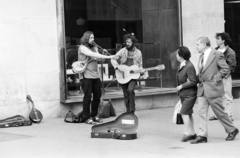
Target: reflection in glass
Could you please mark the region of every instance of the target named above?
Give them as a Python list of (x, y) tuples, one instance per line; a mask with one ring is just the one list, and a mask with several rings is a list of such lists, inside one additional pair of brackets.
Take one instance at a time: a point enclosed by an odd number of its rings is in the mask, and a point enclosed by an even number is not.
[[(155, 70), (147, 72), (141, 81), (138, 82), (138, 87), (145, 89), (168, 87), (175, 87), (175, 76), (178, 64), (176, 61), (174, 51), (178, 48), (177, 15), (177, 10), (175, 2), (171, 3), (167, 1), (162, 1), (163, 6), (160, 3), (156, 1), (156, 5), (150, 5), (151, 1), (145, 0), (75, 0), (64, 0), (65, 27), (66, 45), (66, 61), (67, 75), (66, 79), (68, 84), (67, 90), (69, 96), (78, 96), (82, 94), (78, 74), (74, 74), (71, 70), (72, 63), (77, 60), (78, 54), (78, 47), (80, 43), (80, 39), (84, 32), (88, 30), (92, 31), (94, 34), (96, 43), (103, 48), (108, 50), (109, 53), (113, 55), (124, 46), (123, 36), (128, 32), (135, 34), (139, 42), (137, 46), (142, 52), (143, 58), (143, 67), (146, 68), (164, 64), (166, 68), (161, 71)], [(120, 86), (114, 78), (115, 74), (115, 71), (109, 60), (105, 60), (103, 63), (99, 62), (99, 71), (103, 71), (103, 77), (104, 89), (106, 93), (120, 90)], [(173, 17), (171, 21), (162, 22), (165, 18), (159, 14)], [(164, 7), (170, 7), (167, 12), (166, 12), (155, 7), (163, 8)], [(163, 28), (172, 30), (168, 31), (164, 31)], [(151, 11), (150, 7), (156, 10)], [(103, 69), (100, 68), (102, 63)], [(102, 53), (101, 48), (99, 53)]]

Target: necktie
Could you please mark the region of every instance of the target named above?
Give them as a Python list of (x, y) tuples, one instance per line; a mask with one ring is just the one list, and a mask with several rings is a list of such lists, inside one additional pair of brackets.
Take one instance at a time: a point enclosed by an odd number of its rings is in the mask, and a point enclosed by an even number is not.
[(202, 71), (204, 67), (204, 53), (202, 53), (200, 57), (199, 68), (199, 73), (202, 73)]

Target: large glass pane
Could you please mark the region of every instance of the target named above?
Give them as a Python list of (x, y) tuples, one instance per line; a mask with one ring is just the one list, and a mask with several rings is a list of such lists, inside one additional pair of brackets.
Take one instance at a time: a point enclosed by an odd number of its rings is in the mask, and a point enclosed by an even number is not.
[[(69, 98), (82, 95), (79, 78), (78, 74), (74, 74), (71, 69), (72, 63), (77, 60), (78, 47), (80, 43), (80, 39), (85, 31), (89, 30), (93, 32), (95, 36), (95, 42), (102, 48), (107, 49), (109, 53), (113, 55), (124, 46), (123, 36), (127, 33), (134, 33), (139, 41), (137, 47), (142, 51), (144, 68), (155, 67), (164, 63), (166, 69), (162, 71), (154, 70), (149, 72), (144, 77), (144, 79), (139, 80), (137, 88), (148, 89), (152, 88), (175, 87), (175, 81), (176, 65), (177, 65), (174, 52), (178, 46), (178, 37), (177, 2), (165, 0), (160, 2), (156, 0), (147, 1), (149, 0), (64, 0), (65, 8), (64, 7), (65, 16), (66, 53), (67, 75), (67, 90)], [(109, 93), (120, 90), (121, 86), (114, 80), (115, 76), (115, 72), (109, 60), (99, 62), (99, 70), (102, 74), (103, 86), (104, 92)], [(101, 67), (103, 67), (103, 72), (101, 72)]]

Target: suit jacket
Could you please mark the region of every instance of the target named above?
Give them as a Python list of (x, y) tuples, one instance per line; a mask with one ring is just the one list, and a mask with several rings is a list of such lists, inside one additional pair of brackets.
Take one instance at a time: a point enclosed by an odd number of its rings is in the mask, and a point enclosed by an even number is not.
[[(229, 67), (231, 73), (233, 73), (237, 65), (236, 58), (236, 56), (235, 51), (228, 46), (226, 46), (226, 49), (224, 53), (223, 53), (227, 63)], [(220, 47), (215, 48), (217, 49)]]
[(224, 57), (223, 53), (220, 52), (216, 50), (212, 49), (207, 60), (202, 72), (198, 74), (198, 78), (199, 84), (198, 89), (197, 96), (203, 96), (203, 94), (207, 97), (215, 98), (216, 97), (220, 97), (224, 95), (224, 89), (222, 80), (229, 72), (229, 68)]
[(196, 96), (197, 92), (197, 81), (196, 71), (191, 61), (187, 60), (189, 61), (186, 61), (186, 65), (181, 68), (177, 71), (177, 83), (178, 85), (182, 85), (183, 88), (178, 93), (179, 96)]

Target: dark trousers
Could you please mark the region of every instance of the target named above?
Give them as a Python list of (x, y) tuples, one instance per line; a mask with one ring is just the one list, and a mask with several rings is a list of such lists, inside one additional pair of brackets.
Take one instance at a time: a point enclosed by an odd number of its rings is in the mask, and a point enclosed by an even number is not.
[(127, 112), (135, 111), (135, 94), (134, 90), (135, 86), (137, 83), (137, 81), (136, 80), (132, 80), (127, 83), (125, 84), (122, 84), (122, 89), (123, 91), (125, 104)]
[[(81, 82), (84, 95), (83, 102), (83, 115), (85, 121), (91, 117), (93, 117), (97, 116), (98, 112), (98, 107), (100, 102), (101, 94), (101, 83), (100, 79), (91, 79), (83, 78), (85, 79), (81, 79)], [(92, 104), (91, 102), (92, 99)], [(91, 108), (90, 106), (91, 103)]]

